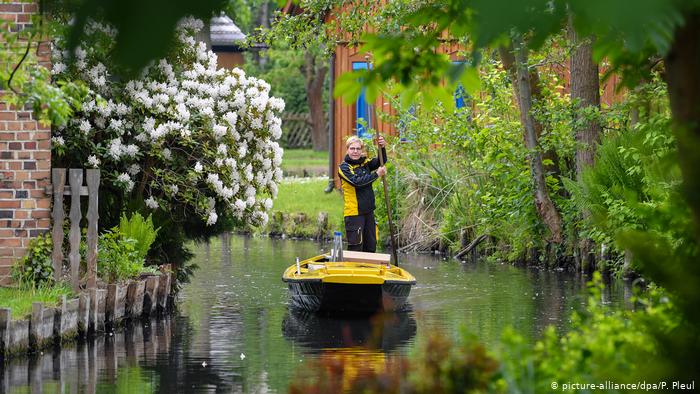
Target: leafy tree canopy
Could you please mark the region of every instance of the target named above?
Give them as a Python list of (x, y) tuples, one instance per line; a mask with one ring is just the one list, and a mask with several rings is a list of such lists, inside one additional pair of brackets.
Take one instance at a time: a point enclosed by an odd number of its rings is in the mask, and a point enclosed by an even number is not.
[(113, 58), (118, 64), (136, 72), (143, 68), (149, 61), (164, 57), (175, 44), (175, 31), (177, 23), (185, 17), (190, 16), (205, 20), (211, 17), (214, 12), (224, 10), (227, 4), (227, 0), (201, 0), (197, 1), (183, 0), (44, 0), (45, 11), (59, 10), (66, 11), (75, 15), (68, 41), (68, 48), (75, 49), (88, 33), (86, 27), (92, 17), (102, 20), (115, 28), (119, 33), (115, 40)]

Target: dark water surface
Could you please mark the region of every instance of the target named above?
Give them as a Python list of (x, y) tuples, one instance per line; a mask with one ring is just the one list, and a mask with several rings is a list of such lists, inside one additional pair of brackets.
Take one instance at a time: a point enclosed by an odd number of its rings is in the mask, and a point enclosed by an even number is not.
[[(27, 358), (15, 359), (0, 369), (0, 392), (18, 393), (39, 392), (173, 393), (178, 392), (285, 392), (293, 375), (311, 359), (344, 359), (350, 363), (364, 366), (382, 364), (391, 354), (407, 354), (431, 333), (440, 332), (457, 337), (462, 327), (472, 332), (488, 345), (496, 343), (504, 327), (511, 326), (531, 341), (535, 341), (549, 324), (566, 330), (570, 312), (585, 301), (585, 281), (569, 274), (517, 268), (508, 265), (486, 264), (466, 265), (428, 255), (400, 255), (401, 265), (415, 275), (418, 281), (409, 298), (411, 309), (404, 313), (382, 315), (364, 319), (335, 319), (288, 312), (286, 287), (281, 281), (281, 273), (295, 258), (316, 255), (326, 246), (310, 242), (223, 235), (207, 244), (197, 245), (195, 262), (200, 267), (178, 297), (179, 311), (173, 316), (128, 325), (115, 333), (88, 343), (81, 343)], [(619, 281), (606, 287), (604, 301), (618, 308), (630, 296), (629, 288)]]

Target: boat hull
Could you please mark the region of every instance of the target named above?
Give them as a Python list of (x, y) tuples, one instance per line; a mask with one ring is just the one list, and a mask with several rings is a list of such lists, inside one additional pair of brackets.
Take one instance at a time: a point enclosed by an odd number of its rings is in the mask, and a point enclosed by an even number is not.
[(400, 311), (404, 309), (413, 283), (406, 283), (360, 284), (325, 283), (320, 280), (287, 280), (290, 296), (291, 306), (296, 309), (311, 312), (326, 314), (370, 314), (385, 311)]

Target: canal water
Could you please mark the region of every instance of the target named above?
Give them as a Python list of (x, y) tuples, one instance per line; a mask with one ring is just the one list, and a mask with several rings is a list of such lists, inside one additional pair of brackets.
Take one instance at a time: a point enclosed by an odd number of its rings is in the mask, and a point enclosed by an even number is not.
[[(94, 392), (117, 393), (148, 392), (171, 393), (180, 392), (245, 393), (285, 392), (292, 378), (311, 361), (340, 357), (352, 364), (382, 363), (391, 355), (407, 355), (431, 334), (440, 333), (456, 337), (464, 330), (474, 333), (487, 345), (494, 345), (505, 327), (511, 326), (533, 343), (549, 324), (566, 331), (571, 312), (585, 303), (585, 280), (565, 273), (518, 268), (503, 264), (465, 264), (431, 255), (400, 255), (400, 261), (418, 280), (409, 298), (410, 309), (403, 313), (382, 315), (369, 318), (339, 319), (292, 313), (288, 309), (287, 290), (281, 279), (282, 272), (295, 258), (316, 255), (329, 246), (312, 242), (225, 235), (193, 248), (197, 255), (193, 261), (199, 267), (180, 293), (177, 313), (172, 316), (127, 325), (116, 332), (91, 342), (75, 344), (29, 357), (14, 359), (0, 369), (0, 392)], [(605, 289), (603, 302), (621, 308), (631, 291), (623, 282), (613, 282)]]

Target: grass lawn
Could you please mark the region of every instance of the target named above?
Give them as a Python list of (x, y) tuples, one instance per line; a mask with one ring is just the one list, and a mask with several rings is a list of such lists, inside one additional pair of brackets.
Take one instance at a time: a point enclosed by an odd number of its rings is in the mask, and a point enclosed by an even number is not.
[(318, 152), (311, 149), (286, 149), (284, 152), (283, 158), (281, 166), (285, 174), (302, 174), (305, 169), (308, 173), (318, 175), (327, 173), (328, 165), (328, 152), (324, 151)]
[(35, 289), (28, 289), (8, 288), (0, 287), (0, 307), (11, 309), (13, 320), (17, 320), (32, 314), (32, 302), (41, 302), (50, 307), (58, 305), (61, 295), (72, 296), (72, 292), (70, 288), (64, 285), (58, 285), (50, 288), (42, 287)]
[(277, 199), (275, 199), (272, 211), (278, 211), (291, 214), (299, 213), (303, 213), (314, 222), (320, 212), (327, 212), (329, 215), (329, 221), (332, 229), (341, 230), (343, 225), (343, 204), (342, 197), (336, 189), (330, 193), (323, 193), (328, 183), (328, 178), (324, 177), (316, 177), (314, 178), (284, 178), (280, 184)]

